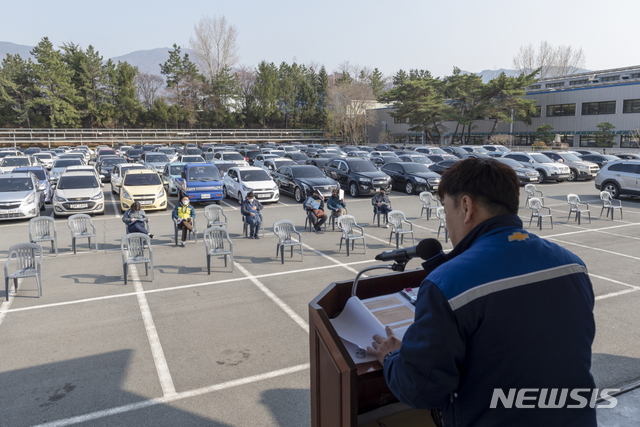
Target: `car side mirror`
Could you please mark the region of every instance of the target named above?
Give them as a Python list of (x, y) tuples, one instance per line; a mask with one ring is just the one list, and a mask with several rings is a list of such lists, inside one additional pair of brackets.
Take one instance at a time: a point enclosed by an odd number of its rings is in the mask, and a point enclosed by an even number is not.
[(556, 160), (556, 161), (560, 163), (564, 163), (564, 159), (560, 158)]
[(534, 164), (535, 163), (534, 160), (530, 160), (529, 162), (530, 164)]

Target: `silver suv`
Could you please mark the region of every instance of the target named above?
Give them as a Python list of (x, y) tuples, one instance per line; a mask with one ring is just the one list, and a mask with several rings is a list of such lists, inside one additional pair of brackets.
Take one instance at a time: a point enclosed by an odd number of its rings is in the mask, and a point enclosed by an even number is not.
[(564, 164), (570, 168), (570, 175), (567, 181), (575, 181), (579, 179), (590, 180), (596, 176), (600, 169), (598, 165), (592, 162), (586, 161), (583, 160), (571, 152), (563, 151), (542, 151), (543, 154), (555, 161)]
[(537, 152), (510, 152), (504, 154), (502, 157), (511, 158), (525, 165), (530, 165), (539, 172), (539, 183), (542, 183), (548, 180), (554, 180), (558, 182), (562, 182), (569, 178), (570, 174), (570, 168), (562, 163), (556, 163), (544, 154)]
[(595, 186), (598, 190), (606, 191), (610, 193), (612, 197), (617, 199), (621, 194), (632, 195), (640, 195), (640, 161), (636, 160), (623, 160), (606, 163), (596, 177), (594, 182)]

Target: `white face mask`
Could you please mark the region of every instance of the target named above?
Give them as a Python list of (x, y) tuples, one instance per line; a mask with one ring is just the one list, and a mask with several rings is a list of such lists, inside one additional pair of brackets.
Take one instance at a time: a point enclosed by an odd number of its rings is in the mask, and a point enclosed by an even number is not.
[(182, 200), (182, 204), (186, 206), (187, 205), (189, 204), (189, 201), (184, 200), (183, 202)]

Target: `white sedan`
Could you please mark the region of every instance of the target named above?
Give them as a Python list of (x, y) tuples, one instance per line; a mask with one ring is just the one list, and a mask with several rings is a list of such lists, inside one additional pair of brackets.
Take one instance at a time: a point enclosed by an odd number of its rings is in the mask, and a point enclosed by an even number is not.
[(255, 194), (256, 199), (263, 203), (274, 203), (279, 201), (279, 191), (278, 187), (271, 177), (264, 169), (256, 167), (235, 167), (229, 169), (223, 180), (223, 193), (226, 198), (236, 198), (240, 204), (245, 198), (247, 193), (251, 191)]

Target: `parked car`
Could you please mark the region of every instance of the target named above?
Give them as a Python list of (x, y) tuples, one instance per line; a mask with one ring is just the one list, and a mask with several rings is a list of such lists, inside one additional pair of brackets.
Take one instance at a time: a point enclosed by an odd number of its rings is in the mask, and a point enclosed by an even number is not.
[(310, 165), (312, 165), (316, 167), (322, 171), (324, 171), (324, 168), (327, 163), (333, 159), (331, 158), (309, 158), (305, 163), (305, 164)]
[(618, 198), (622, 195), (640, 195), (640, 160), (620, 160), (606, 163), (597, 175), (594, 181), (596, 189), (609, 192), (613, 198)]
[(379, 169), (384, 165), (389, 163), (398, 162), (400, 161), (400, 158), (394, 153), (385, 152), (380, 155), (374, 155), (375, 152), (370, 153), (369, 161), (375, 165)]
[(504, 154), (502, 157), (511, 158), (525, 165), (530, 164), (540, 173), (539, 182), (540, 184), (549, 180), (554, 180), (557, 182), (562, 182), (566, 180), (570, 177), (570, 168), (562, 163), (556, 163), (545, 155), (537, 152), (510, 152)]
[(615, 156), (621, 158), (619, 159), (628, 160), (640, 160), (640, 154), (632, 153), (616, 153)]
[(616, 156), (612, 155), (600, 154), (583, 154), (579, 157), (584, 161), (591, 162), (597, 164), (601, 168), (609, 162), (621, 160)]
[(221, 173), (217, 167), (210, 163), (188, 163), (183, 165), (180, 175), (173, 179), (175, 187), (177, 188), (179, 200), (187, 196), (192, 203), (198, 202), (202, 203), (213, 202), (219, 204), (223, 197), (222, 186), (223, 186)]
[(33, 173), (36, 177), (38, 181), (38, 191), (42, 192), (44, 196), (44, 203), (50, 203), (51, 201), (53, 191), (50, 183), (48, 170), (43, 166), (31, 166), (29, 167), (22, 167), (14, 169), (12, 173)]
[(486, 149), (487, 151), (492, 152), (497, 152), (501, 154), (503, 154), (511, 151), (510, 149), (502, 145), (498, 144), (491, 144), (489, 145), (483, 145), (482, 147)]
[(440, 161), (430, 165), (428, 165), (428, 168), (432, 171), (440, 175), (442, 175), (446, 169), (450, 167), (455, 163), (461, 160), (462, 159), (455, 158), (457, 159), (449, 159)]
[(160, 174), (163, 170), (165, 165), (170, 163), (168, 156), (162, 153), (154, 152), (145, 152), (141, 157), (139, 162), (151, 170), (154, 170)]
[(300, 165), (304, 165), (306, 161), (310, 158), (307, 154), (300, 152), (291, 152), (285, 154), (284, 158), (289, 159)]
[(0, 220), (11, 219), (32, 218), (38, 216), (41, 211), (45, 209), (45, 200), (44, 192), (39, 189), (39, 184), (36, 177), (33, 173), (27, 172), (25, 173), (11, 173), (0, 175)]
[(100, 161), (96, 162), (95, 167), (96, 170), (101, 177), (102, 182), (111, 182), (111, 173), (115, 165), (119, 164), (128, 163), (124, 158), (117, 156), (108, 156), (100, 159)]
[(202, 156), (198, 155), (180, 155), (179, 157), (179, 161), (185, 163), (204, 163), (206, 162), (204, 158)]
[(141, 157), (144, 152), (144, 150), (135, 148), (128, 150), (125, 155), (125, 159), (130, 163), (138, 163)]
[(391, 179), (392, 187), (404, 191), (410, 195), (418, 192), (428, 191), (433, 193), (437, 190), (440, 180), (440, 175), (430, 170), (426, 165), (413, 162), (394, 162), (383, 165), (380, 170), (388, 175)]
[(111, 173), (111, 192), (114, 194), (119, 194), (120, 190), (124, 177), (128, 171), (135, 170), (148, 170), (145, 166), (137, 163), (122, 163), (114, 166)]
[(409, 153), (411, 154), (398, 155), (399, 159), (403, 162), (409, 162), (420, 163), (425, 165), (429, 165), (435, 163), (429, 159), (429, 158), (422, 154), (416, 153), (417, 154)]
[(370, 153), (368, 151), (360, 150), (351, 150), (347, 152), (347, 157), (365, 158), (365, 159), (369, 158)]
[(178, 155), (174, 149), (166, 147), (161, 147), (156, 149), (156, 152), (161, 153), (167, 156), (169, 160), (170, 164), (172, 162), (176, 162), (178, 158)]
[(214, 159), (234, 162), (238, 166), (242, 167), (243, 166), (249, 166), (249, 162), (245, 160), (245, 159), (240, 153), (233, 151), (229, 151), (225, 152), (216, 152), (214, 155)]
[(281, 193), (293, 196), (298, 203), (302, 203), (306, 198), (312, 195), (314, 191), (318, 191), (322, 197), (328, 198), (331, 194), (332, 190), (339, 188), (339, 183), (323, 174), (317, 167), (310, 165), (291, 165), (283, 166), (274, 171), (271, 175)]
[(167, 195), (162, 182), (157, 172), (145, 168), (138, 170), (129, 170), (124, 176), (120, 190), (120, 208), (123, 212), (129, 209), (134, 201), (139, 202), (145, 211), (158, 210), (167, 210)]
[(179, 162), (175, 162), (166, 164), (161, 174), (161, 177), (165, 190), (169, 196), (173, 196), (178, 195), (178, 189), (174, 181), (175, 178), (180, 177), (183, 167), (185, 163)]
[(67, 216), (78, 213), (93, 214), (103, 214), (105, 208), (104, 197), (101, 184), (95, 173), (80, 171), (65, 172), (61, 175), (53, 195), (53, 210), (54, 216)]
[(571, 150), (581, 155), (585, 155), (590, 154), (597, 155), (601, 154), (600, 152), (593, 150), (589, 150), (583, 149), (577, 148), (579, 149), (573, 149)]
[(263, 203), (278, 202), (279, 198), (279, 191), (278, 187), (271, 177), (264, 169), (257, 167), (236, 167), (229, 170), (223, 179), (223, 193), (226, 198), (236, 198), (240, 204), (245, 198), (247, 193), (251, 191), (255, 194), (256, 199)]
[(51, 168), (56, 157), (53, 153), (47, 152), (40, 152), (33, 155), (34, 159), (36, 159), (38, 163), (42, 165), (48, 169), (52, 169)]
[(526, 166), (519, 162), (513, 159), (504, 157), (497, 157), (496, 160), (509, 166), (515, 171), (522, 185), (537, 182), (539, 181), (539, 172), (531, 166)]
[(547, 156), (557, 162), (562, 163), (570, 168), (570, 175), (567, 181), (575, 181), (579, 179), (586, 180), (594, 179), (600, 169), (598, 165), (594, 163), (582, 160), (581, 158), (572, 153), (565, 151), (542, 151), (541, 153)]
[(0, 159), (0, 173), (10, 173), (14, 168), (20, 167), (37, 166), (38, 162), (32, 157), (23, 155), (17, 156), (11, 155)]
[(258, 167), (265, 168), (264, 165), (267, 159), (277, 159), (284, 158), (274, 154), (267, 153), (269, 154), (262, 153), (264, 154), (258, 154), (254, 159), (253, 166)]
[(380, 171), (368, 160), (356, 158), (334, 158), (325, 165), (325, 174), (339, 183), (344, 188), (348, 189), (349, 193), (352, 197), (357, 197), (361, 195), (372, 194), (382, 188), (387, 191), (391, 191), (391, 178), (385, 173)]
[(427, 155), (439, 155), (448, 154), (442, 148), (436, 147), (424, 146), (420, 146), (413, 149), (418, 153), (424, 154)]
[(452, 155), (459, 158), (464, 158), (463, 156), (467, 155), (470, 152), (459, 146), (443, 146), (442, 149), (446, 154)]
[(221, 175), (221, 177), (224, 177), (230, 168), (235, 167), (237, 166), (234, 162), (221, 160), (213, 160), (209, 162), (213, 164), (218, 168), (218, 169)]

